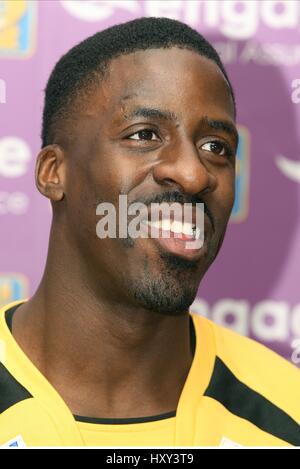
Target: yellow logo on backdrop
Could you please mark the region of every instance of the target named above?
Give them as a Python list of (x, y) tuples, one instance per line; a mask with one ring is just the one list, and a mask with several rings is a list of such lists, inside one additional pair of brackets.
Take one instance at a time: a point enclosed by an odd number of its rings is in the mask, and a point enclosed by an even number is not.
[(20, 300), (27, 297), (29, 288), (28, 289), (29, 283), (27, 277), (22, 274), (18, 273), (0, 273), (0, 307), (4, 306), (9, 303), (15, 301)]
[(33, 0), (19, 0), (15, 1), (9, 0), (0, 0), (0, 56), (5, 57), (24, 57), (30, 55), (32, 51), (34, 39), (33, 40), (36, 24), (36, 2)]

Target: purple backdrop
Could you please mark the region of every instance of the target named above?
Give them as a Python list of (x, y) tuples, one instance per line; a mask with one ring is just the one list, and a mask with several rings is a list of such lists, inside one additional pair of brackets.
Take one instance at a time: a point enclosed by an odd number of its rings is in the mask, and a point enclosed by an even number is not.
[(51, 215), (49, 203), (36, 192), (33, 178), (35, 158), (40, 146), (40, 132), (43, 90), (52, 67), (61, 55), (80, 40), (108, 26), (142, 16), (167, 16), (185, 21), (212, 41), (220, 52), (235, 88), (238, 110), (238, 122), (241, 140), (238, 155), (237, 195), (234, 209), (222, 251), (200, 286), (198, 297), (193, 306), (194, 310), (264, 343), (299, 366), (300, 360), (300, 301), (299, 296), (300, 234), (299, 200), (300, 196), (300, 163), (299, 159), (300, 117), (300, 2), (260, 1), (104, 1), (87, 0), (65, 1), (0, 1), (0, 43), (0, 304), (31, 295), (36, 288), (43, 271), (46, 253)]

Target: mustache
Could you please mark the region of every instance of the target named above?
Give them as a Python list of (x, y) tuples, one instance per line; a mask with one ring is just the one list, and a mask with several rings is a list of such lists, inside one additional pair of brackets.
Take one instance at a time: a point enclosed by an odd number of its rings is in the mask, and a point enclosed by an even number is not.
[(202, 203), (204, 207), (204, 212), (208, 217), (212, 225), (213, 229), (215, 229), (214, 217), (212, 213), (207, 205), (200, 196), (196, 195), (191, 195), (185, 194), (179, 191), (173, 191), (169, 192), (157, 194), (138, 199), (133, 201), (133, 203), (137, 203), (141, 202), (147, 206), (149, 206), (153, 203), (161, 204), (162, 203), (175, 203), (184, 204), (189, 203), (194, 206), (198, 203)]

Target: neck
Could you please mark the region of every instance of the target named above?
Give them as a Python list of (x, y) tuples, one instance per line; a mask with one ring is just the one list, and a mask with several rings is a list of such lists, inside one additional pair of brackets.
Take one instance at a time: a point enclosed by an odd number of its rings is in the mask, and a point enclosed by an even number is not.
[(88, 281), (87, 266), (80, 263), (80, 257), (70, 244), (58, 244), (53, 237), (50, 241), (46, 269), (40, 285), (34, 296), (17, 310), (13, 325), (13, 333), (18, 343), (31, 360), (61, 395), (74, 414), (98, 417), (112, 417), (121, 418), (151, 415), (175, 410), (192, 361), (189, 328), (189, 315), (169, 316), (146, 310), (122, 300), (122, 296), (112, 290), (110, 297), (106, 291), (98, 286), (96, 292)]

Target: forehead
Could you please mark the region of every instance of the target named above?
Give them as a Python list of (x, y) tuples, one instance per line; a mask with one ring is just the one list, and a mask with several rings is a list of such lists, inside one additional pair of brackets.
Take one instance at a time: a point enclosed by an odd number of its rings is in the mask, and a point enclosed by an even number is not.
[(151, 49), (120, 56), (111, 61), (108, 72), (101, 84), (100, 88), (94, 98), (92, 106), (101, 107), (101, 112), (115, 119), (123, 118), (136, 105), (158, 105), (175, 112), (180, 116), (187, 112), (191, 113), (194, 109), (198, 114), (200, 109), (206, 109), (205, 115), (208, 109), (214, 114), (222, 113), (232, 118), (234, 114), (233, 104), (228, 85), (219, 67), (211, 60), (193, 51), (175, 47), (168, 49)]

